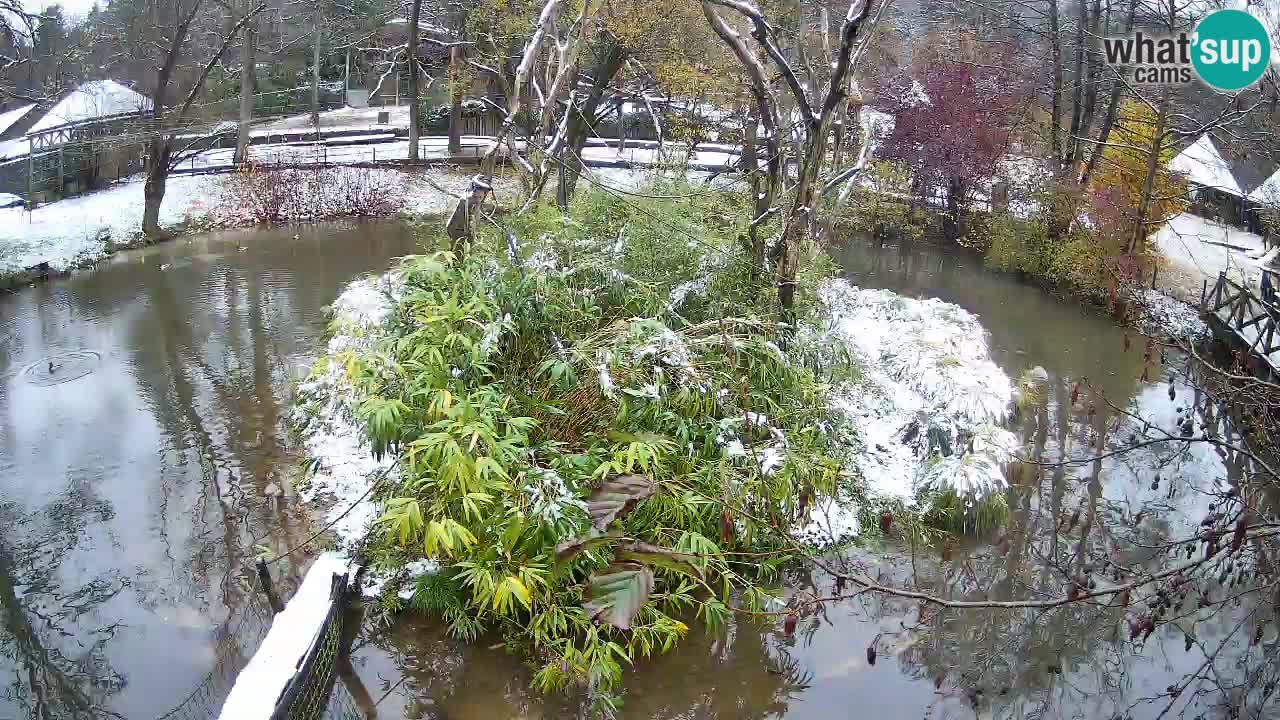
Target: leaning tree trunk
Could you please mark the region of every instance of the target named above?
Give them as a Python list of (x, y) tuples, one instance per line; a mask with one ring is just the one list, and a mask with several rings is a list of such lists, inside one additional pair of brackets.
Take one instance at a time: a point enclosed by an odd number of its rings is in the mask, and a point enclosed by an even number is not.
[(159, 226), (159, 212), (165, 192), (171, 152), (168, 136), (158, 132), (148, 143), (148, 153), (145, 171), (144, 194), (144, 208), (142, 230), (145, 237), (150, 240), (163, 239), (168, 234)]
[(409, 145), (408, 160), (416, 162), (419, 158), (419, 125), (420, 119), (418, 66), (417, 53), (419, 34), (418, 24), (421, 11), (422, 0), (413, 0), (410, 21), (409, 33), (407, 45), (407, 59), (409, 74), (409, 128), (408, 139)]
[(253, 22), (244, 28), (244, 37), (241, 44), (240, 61), (241, 65), (240, 76), (241, 87), (237, 141), (233, 162), (240, 165), (248, 160), (248, 147), (250, 143), (250, 127), (253, 116), (256, 79), (256, 33)]
[(561, 165), (564, 171), (560, 174), (557, 199), (563, 211), (571, 200), (583, 167), (581, 155), (605, 90), (624, 64), (626, 57), (626, 52), (619, 42), (605, 38), (603, 52), (591, 70), (592, 85), (580, 105), (571, 102), (566, 112), (570, 113), (566, 133), (565, 151), (561, 153)]

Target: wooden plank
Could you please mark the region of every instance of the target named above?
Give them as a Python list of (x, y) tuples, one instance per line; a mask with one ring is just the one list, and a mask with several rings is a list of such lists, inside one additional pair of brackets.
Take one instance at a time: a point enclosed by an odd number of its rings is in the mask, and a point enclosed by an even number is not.
[(1257, 315), (1240, 325), (1240, 329), (1244, 328), (1267, 321), (1272, 320), (1271, 314), (1265, 312), (1264, 313)]
[(1229, 297), (1225, 300), (1218, 300), (1210, 310), (1215, 312), (1219, 309), (1231, 305), (1238, 299), (1239, 299), (1242, 293), (1238, 293)]

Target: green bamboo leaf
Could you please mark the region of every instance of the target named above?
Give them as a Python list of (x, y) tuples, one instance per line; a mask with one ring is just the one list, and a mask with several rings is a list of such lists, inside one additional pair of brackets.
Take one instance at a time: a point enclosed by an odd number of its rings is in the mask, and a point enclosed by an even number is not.
[(608, 623), (621, 630), (629, 630), (636, 615), (647, 601), (653, 589), (654, 577), (652, 570), (638, 563), (616, 563), (590, 577), (588, 586), (591, 599), (581, 605), (592, 621)]

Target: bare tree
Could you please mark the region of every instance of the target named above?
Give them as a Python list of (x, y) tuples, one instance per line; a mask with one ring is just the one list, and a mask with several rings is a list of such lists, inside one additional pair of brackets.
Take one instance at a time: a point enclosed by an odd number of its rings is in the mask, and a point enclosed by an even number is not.
[[(846, 171), (824, 181), (819, 175), (827, 162), (827, 146), (836, 114), (848, 97), (850, 71), (861, 28), (870, 15), (874, 0), (851, 3), (839, 31), (837, 44), (830, 60), (830, 75), (822, 92), (812, 84), (807, 88), (797, 75), (795, 68), (776, 42), (776, 31), (756, 6), (743, 0), (703, 0), (704, 11), (713, 27), (746, 69), (763, 119), (774, 114), (767, 94), (761, 91), (763, 83), (763, 63), (752, 59), (740, 39), (716, 13), (713, 5), (731, 10), (750, 23), (752, 37), (769, 62), (781, 76), (795, 104), (795, 114), (802, 133), (796, 157), (797, 181), (792, 189), (793, 199), (784, 219), (776, 277), (779, 302), (785, 316), (792, 315), (802, 248), (805, 242), (817, 239), (819, 228), (817, 209), (824, 188), (836, 181), (847, 181), (851, 173)], [(766, 134), (776, 136), (770, 142), (777, 144), (777, 127), (772, 132), (766, 126)]]
[(164, 236), (159, 224), (159, 214), (169, 173), (187, 150), (196, 144), (174, 150), (175, 132), (183, 127), (212, 70), (219, 63), (239, 34), (266, 5), (260, 3), (249, 8), (227, 26), (219, 11), (222, 7), (207, 0), (147, 0), (145, 11), (150, 21), (146, 28), (147, 37), (141, 38), (143, 48), (160, 48), (155, 58), (159, 62), (151, 89), (153, 108), (147, 118), (148, 141), (145, 167), (143, 231), (148, 238)]

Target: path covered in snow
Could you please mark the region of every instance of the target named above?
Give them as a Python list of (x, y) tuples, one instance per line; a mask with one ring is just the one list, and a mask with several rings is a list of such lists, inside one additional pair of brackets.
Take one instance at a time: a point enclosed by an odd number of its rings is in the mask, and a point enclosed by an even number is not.
[(1185, 212), (1173, 218), (1153, 236), (1155, 247), (1168, 261), (1158, 285), (1160, 289), (1186, 302), (1198, 303), (1203, 283), (1212, 286), (1220, 273), (1225, 272), (1232, 278), (1251, 287), (1257, 287), (1261, 276), (1258, 267), (1250, 262), (1251, 256), (1261, 256), (1264, 247), (1262, 237), (1244, 230), (1225, 225)]

